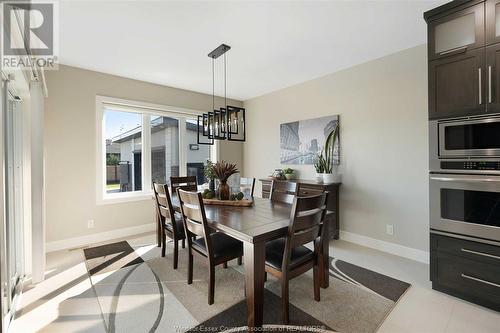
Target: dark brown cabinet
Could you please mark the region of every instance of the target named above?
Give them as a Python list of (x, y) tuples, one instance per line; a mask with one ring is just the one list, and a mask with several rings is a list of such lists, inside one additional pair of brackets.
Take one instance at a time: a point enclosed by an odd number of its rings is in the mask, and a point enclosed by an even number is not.
[(424, 16), (428, 23), (429, 85), (429, 119), (438, 119), (500, 112), (500, 69), (498, 65), (500, 61), (499, 45), (500, 41), (500, 0), (478, 1), (458, 1), (451, 2), (425, 13)]
[(491, 113), (495, 113), (500, 112), (500, 48), (500, 44), (496, 44), (486, 48), (486, 73), (487, 87), (486, 96), (487, 108), (487, 112)]
[(445, 236), (431, 233), (430, 241), (431, 245), (430, 270), (430, 275), (433, 289), (438, 290), (469, 301), (500, 311), (500, 247), (498, 245), (480, 243), (473, 241)]
[(484, 3), (478, 3), (462, 9), (451, 11), (445, 15), (439, 15), (431, 20), (428, 25), (428, 45), (429, 59), (433, 60), (485, 46), (484, 11)]
[(429, 118), (433, 119), (438, 118), (450, 117), (484, 113), (486, 110), (486, 81), (484, 49), (477, 49), (429, 62)]
[(489, 45), (494, 44), (500, 42), (500, 0), (490, 0), (485, 3), (485, 25), (486, 43)]

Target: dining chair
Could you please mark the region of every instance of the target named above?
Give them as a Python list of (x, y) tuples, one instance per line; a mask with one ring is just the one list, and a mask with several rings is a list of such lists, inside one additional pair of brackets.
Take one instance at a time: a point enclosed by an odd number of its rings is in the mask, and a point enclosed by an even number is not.
[[(245, 189), (250, 188), (250, 198), (253, 198), (254, 194), (255, 180), (255, 178), (249, 178), (241, 177), (240, 180), (240, 188), (244, 188)], [(244, 192), (246, 195), (245, 191), (241, 191)]]
[[(328, 193), (326, 192), (318, 195), (306, 197), (295, 197), (293, 203), (288, 231), (286, 237), (266, 243), (266, 252), (265, 273), (269, 273), (279, 279), (281, 283), (282, 311), (283, 324), (288, 324), (289, 320), (289, 281), (313, 268), (314, 299), (320, 302), (320, 277), (318, 257), (320, 253), (324, 239), (322, 224), (325, 218), (327, 197)], [(304, 245), (312, 242), (313, 250), (306, 247)]]
[(166, 235), (173, 240), (174, 246), (174, 251), (173, 268), (177, 270), (178, 264), (178, 242), (182, 240), (182, 247), (185, 248), (185, 236), (184, 227), (181, 216), (175, 213), (172, 204), (167, 184), (160, 184), (153, 182), (153, 186), (156, 203), (157, 215), (159, 219), (161, 230), (162, 253), (162, 257), (165, 257), (166, 249)]
[(197, 177), (195, 176), (186, 176), (182, 177), (170, 177), (170, 181), (171, 185), (172, 193), (177, 193), (177, 189), (179, 188), (188, 191), (196, 191), (198, 190), (197, 181)]
[[(214, 304), (215, 272), (215, 266), (222, 264), (227, 264), (230, 260), (242, 257), (243, 253), (243, 243), (221, 232), (211, 233), (208, 225), (201, 193), (197, 192), (192, 192), (179, 189), (177, 191), (184, 227), (188, 235), (187, 239), (189, 255), (187, 284), (192, 284), (193, 278), (193, 255), (197, 255), (206, 260), (209, 267), (209, 282), (208, 305)], [(195, 239), (192, 238), (193, 235), (200, 236)]]
[(273, 180), (271, 186), (270, 200), (272, 201), (281, 202), (285, 203), (292, 204), (294, 199), (298, 192), (298, 186), (296, 182)]

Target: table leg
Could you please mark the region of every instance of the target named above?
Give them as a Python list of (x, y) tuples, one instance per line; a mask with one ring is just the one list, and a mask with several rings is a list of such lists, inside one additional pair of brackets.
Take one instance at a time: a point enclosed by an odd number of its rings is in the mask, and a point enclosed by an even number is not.
[(334, 222), (330, 219), (326, 219), (323, 226), (324, 230), (322, 232), (324, 233), (323, 242), (321, 245), (321, 251), (318, 259), (319, 261), (320, 286), (323, 288), (328, 288), (329, 284), (329, 238), (330, 240), (329, 234), (329, 230), (330, 224)]
[(253, 243), (244, 242), (244, 256), (245, 278), (245, 282), (247, 305), (247, 323), (248, 327), (260, 327), (263, 323), (263, 309), (264, 287), (265, 259), (265, 245), (263, 242)]

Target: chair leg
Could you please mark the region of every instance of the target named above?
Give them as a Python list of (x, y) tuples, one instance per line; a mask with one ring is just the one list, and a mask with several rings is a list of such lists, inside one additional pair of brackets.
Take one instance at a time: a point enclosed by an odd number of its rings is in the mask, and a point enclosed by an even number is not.
[(211, 305), (214, 303), (214, 298), (215, 278), (215, 268), (212, 264), (208, 264), (210, 265), (209, 272), (209, 289), (208, 300), (208, 304)]
[(320, 301), (320, 271), (318, 265), (314, 265), (313, 268), (313, 275), (314, 293), (314, 297), (315, 301)]
[(228, 268), (228, 266), (227, 262), (224, 262), (223, 264), (223, 268), (226, 269)]
[(189, 252), (188, 259), (188, 284), (192, 284), (193, 278), (193, 255), (190, 253)]
[(242, 256), (238, 257), (237, 262), (237, 264), (241, 266), (242, 264), (242, 257), (240, 257)]
[(282, 277), (281, 283), (281, 287), (282, 307), (282, 320), (284, 325), (287, 325), (289, 322), (289, 282), (287, 278), (286, 277)]
[(182, 239), (182, 247), (184, 250), (185, 246), (185, 239)]
[(264, 274), (264, 282), (267, 282), (268, 275), (266, 271)]
[(166, 235), (164, 230), (162, 229), (161, 233), (161, 237), (162, 253), (162, 257), (165, 257), (166, 253)]
[(178, 241), (174, 240), (174, 251), (173, 266), (174, 270), (177, 269), (178, 265)]

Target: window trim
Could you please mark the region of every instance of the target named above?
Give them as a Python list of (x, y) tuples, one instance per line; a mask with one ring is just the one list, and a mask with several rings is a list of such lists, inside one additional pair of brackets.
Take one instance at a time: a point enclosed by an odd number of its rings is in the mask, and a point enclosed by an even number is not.
[[(138, 201), (151, 200), (153, 193), (151, 188), (144, 186), (141, 191), (136, 191), (116, 193), (110, 194), (106, 193), (105, 178), (106, 180), (106, 160), (104, 156), (106, 150), (104, 138), (105, 125), (104, 120), (105, 106), (112, 106), (114, 110), (128, 112), (134, 112), (142, 115), (142, 165), (142, 179), (151, 179), (151, 151), (150, 146), (151, 142), (150, 119), (151, 115), (160, 116), (165, 116), (175, 118), (179, 120), (179, 174), (187, 174), (187, 152), (184, 148), (186, 130), (185, 125), (186, 118), (194, 118), (203, 113), (203, 111), (137, 101), (116, 98), (107, 96), (97, 95), (96, 98), (96, 189), (96, 205), (113, 204)], [(214, 162), (218, 159), (219, 145), (217, 141), (214, 145), (210, 146), (210, 154), (211, 158)]]

